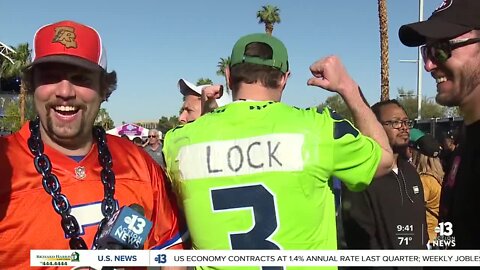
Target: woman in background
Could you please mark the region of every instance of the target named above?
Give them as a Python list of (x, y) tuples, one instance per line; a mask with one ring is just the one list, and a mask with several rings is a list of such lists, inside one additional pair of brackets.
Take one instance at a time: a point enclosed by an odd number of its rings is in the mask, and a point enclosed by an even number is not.
[(413, 144), (412, 151), (412, 163), (416, 168), (420, 176), (423, 187), (424, 193), (429, 240), (431, 243), (436, 237), (435, 229), (438, 225), (438, 218), (440, 199), (441, 187), (444, 177), (444, 173), (439, 155), (441, 150), (441, 146), (431, 135), (425, 134), (412, 143)]

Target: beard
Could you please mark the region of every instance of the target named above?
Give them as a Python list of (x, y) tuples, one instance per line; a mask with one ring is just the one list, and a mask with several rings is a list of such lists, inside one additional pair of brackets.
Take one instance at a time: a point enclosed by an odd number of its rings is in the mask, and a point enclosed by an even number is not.
[(394, 154), (398, 154), (403, 157), (406, 156), (407, 153), (408, 143), (404, 144), (398, 145), (393, 145), (392, 148), (392, 150)]
[(477, 62), (475, 62), (475, 65), (470, 65), (465, 68), (465, 75), (462, 81), (461, 85), (461, 89), (463, 89), (463, 97), (466, 97), (470, 95), (476, 88), (480, 86), (480, 67), (479, 63), (480, 59), (477, 58)]
[(51, 116), (47, 115), (47, 131), (55, 137), (61, 139), (71, 139), (80, 136), (82, 132), (85, 128), (85, 121), (83, 117), (79, 122), (75, 123), (64, 124), (60, 126), (54, 123)]
[(459, 81), (458, 86), (453, 86), (459, 88), (454, 88), (447, 92), (441, 92), (437, 93), (436, 98), (436, 102), (441, 105), (451, 107), (458, 106), (465, 102), (468, 97), (476, 88), (480, 86), (480, 65), (477, 65), (480, 59), (476, 58), (475, 60), (470, 62), (463, 66), (461, 70), (457, 74), (457, 78), (455, 79)]
[(71, 123), (59, 123), (55, 121), (53, 116), (49, 113), (47, 113), (46, 118), (44, 129), (50, 139), (57, 144), (65, 148), (71, 149), (75, 149), (82, 145), (92, 137), (88, 136), (93, 133), (89, 132), (87, 131), (92, 129), (87, 127), (85, 116), (81, 115), (80, 119)]
[(52, 137), (57, 138), (63, 140), (68, 139), (72, 140), (76, 137), (80, 136), (85, 129), (86, 125), (85, 112), (87, 112), (87, 106), (83, 104), (73, 103), (69, 105), (79, 108), (77, 112), (79, 117), (74, 121), (70, 122), (66, 122), (58, 121), (53, 114), (55, 114), (53, 109), (57, 103), (53, 102), (49, 102), (45, 104), (46, 120), (46, 130)]

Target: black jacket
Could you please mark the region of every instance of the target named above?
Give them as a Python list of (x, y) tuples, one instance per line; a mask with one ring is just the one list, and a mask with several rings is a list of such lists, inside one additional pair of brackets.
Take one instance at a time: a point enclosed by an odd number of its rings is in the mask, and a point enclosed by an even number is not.
[(447, 175), (443, 183), (440, 206), (440, 221), (452, 223), (453, 236), (455, 239), (455, 249), (480, 249), (480, 243), (479, 222), (480, 204), (479, 200), (480, 186), (480, 120), (466, 127), (466, 141), (460, 144), (460, 161), (458, 171), (453, 170), (452, 175)]
[(393, 171), (382, 177), (374, 179), (368, 188), (361, 192), (352, 192), (343, 187), (342, 212), (344, 235), (348, 249), (425, 249), (428, 239), (423, 188), (418, 174), (413, 166), (405, 160), (398, 158), (398, 175)]

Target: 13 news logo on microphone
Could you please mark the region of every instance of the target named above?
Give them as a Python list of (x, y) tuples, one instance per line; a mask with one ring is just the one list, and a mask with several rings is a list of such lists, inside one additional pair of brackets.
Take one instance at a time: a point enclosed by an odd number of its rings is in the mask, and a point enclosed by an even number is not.
[(142, 249), (147, 237), (152, 227), (152, 223), (143, 216), (144, 211), (142, 207), (136, 204), (131, 204), (133, 205), (123, 207), (113, 215), (111, 219), (107, 223), (106, 227), (100, 235), (98, 241), (99, 249)]

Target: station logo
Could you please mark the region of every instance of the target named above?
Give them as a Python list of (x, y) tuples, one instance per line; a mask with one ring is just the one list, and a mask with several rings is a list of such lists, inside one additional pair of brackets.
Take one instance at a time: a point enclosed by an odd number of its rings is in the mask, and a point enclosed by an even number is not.
[(440, 222), (436, 228), (435, 227), (435, 231), (437, 234), (437, 239), (433, 240), (431, 244), (433, 248), (447, 249), (451, 247), (455, 247), (456, 243), (455, 242), (455, 238), (453, 235), (453, 224), (450, 222)]

